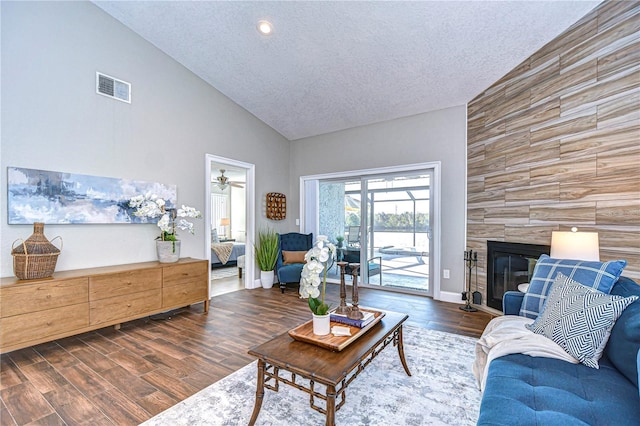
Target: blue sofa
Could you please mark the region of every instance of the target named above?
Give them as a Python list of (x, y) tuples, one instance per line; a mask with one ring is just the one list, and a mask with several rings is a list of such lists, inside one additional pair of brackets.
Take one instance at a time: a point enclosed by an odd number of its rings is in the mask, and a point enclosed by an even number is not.
[[(517, 354), (507, 355), (493, 360), (490, 364), (485, 388), (481, 404), (478, 425), (591, 425), (640, 425), (640, 394), (638, 385), (640, 380), (640, 299), (627, 307), (614, 326), (602, 357), (599, 362), (600, 368), (594, 369), (581, 364), (572, 364), (561, 360)], [(621, 277), (611, 289), (611, 294), (623, 296), (640, 295), (640, 286), (627, 277)], [(524, 294), (519, 292), (506, 292), (503, 298), (504, 314), (509, 315), (518, 315)]]

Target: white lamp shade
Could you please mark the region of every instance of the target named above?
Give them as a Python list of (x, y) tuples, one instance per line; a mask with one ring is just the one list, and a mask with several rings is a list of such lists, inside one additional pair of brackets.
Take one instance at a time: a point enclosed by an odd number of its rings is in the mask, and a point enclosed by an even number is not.
[(230, 225), (230, 219), (228, 218), (221, 218), (219, 224), (221, 226), (226, 226)]
[(557, 259), (568, 259), (590, 261), (599, 261), (599, 241), (597, 232), (573, 232), (555, 231), (552, 232), (550, 257)]

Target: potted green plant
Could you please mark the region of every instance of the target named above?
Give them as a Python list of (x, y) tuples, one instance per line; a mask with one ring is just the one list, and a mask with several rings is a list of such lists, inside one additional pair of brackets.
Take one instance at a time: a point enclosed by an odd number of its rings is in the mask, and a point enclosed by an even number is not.
[(257, 244), (255, 246), (256, 260), (261, 271), (260, 277), (263, 288), (271, 288), (274, 281), (274, 270), (278, 255), (279, 250), (278, 249), (279, 241), (277, 233), (271, 229), (268, 229), (259, 231)]
[(340, 235), (336, 236), (336, 247), (338, 248), (342, 248), (343, 246), (344, 236)]

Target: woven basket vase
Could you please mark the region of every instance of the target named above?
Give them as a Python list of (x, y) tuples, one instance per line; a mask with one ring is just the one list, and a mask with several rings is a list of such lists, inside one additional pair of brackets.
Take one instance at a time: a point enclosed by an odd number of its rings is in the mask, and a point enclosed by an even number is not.
[[(53, 275), (57, 261), (58, 256), (62, 248), (62, 239), (58, 236), (50, 241), (60, 239), (60, 248), (57, 247), (44, 236), (44, 223), (34, 223), (34, 231), (32, 235), (25, 240), (17, 239), (12, 245), (12, 250), (14, 273), (18, 279), (36, 279), (50, 277)], [(21, 245), (15, 246), (18, 241), (21, 241)]]

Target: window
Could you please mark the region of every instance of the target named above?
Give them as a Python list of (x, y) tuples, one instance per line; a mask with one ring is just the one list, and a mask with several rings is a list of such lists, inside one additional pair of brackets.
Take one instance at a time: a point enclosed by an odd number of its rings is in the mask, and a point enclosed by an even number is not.
[(228, 198), (226, 194), (221, 194), (211, 193), (211, 228), (216, 229), (219, 235), (225, 235), (225, 231), (224, 226), (220, 226), (220, 219), (223, 218), (228, 217)]

